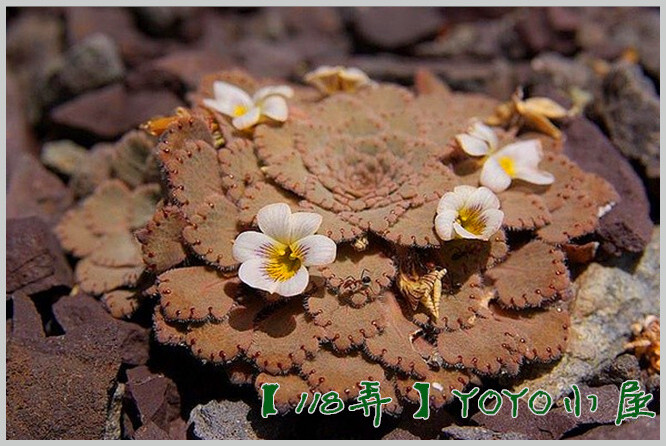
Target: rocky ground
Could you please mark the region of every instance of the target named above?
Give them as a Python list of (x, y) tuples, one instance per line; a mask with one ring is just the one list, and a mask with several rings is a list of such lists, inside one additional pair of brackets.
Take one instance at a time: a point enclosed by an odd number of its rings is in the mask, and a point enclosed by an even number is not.
[[(108, 438), (162, 439), (203, 438), (476, 438), (532, 439), (659, 438), (659, 416), (614, 425), (621, 382), (637, 378), (654, 397), (649, 407), (659, 413), (659, 374), (648, 375), (642, 362), (624, 350), (633, 323), (650, 314), (659, 314), (659, 17), (658, 9), (558, 8), (271, 9), (137, 8), (20, 8), (7, 11), (7, 438)], [(74, 193), (60, 173), (49, 169), (48, 146), (58, 144), (87, 149), (113, 141), (153, 116), (166, 115), (183, 103), (202, 75), (222, 68), (241, 67), (256, 75), (300, 81), (304, 73), (321, 64), (357, 65), (374, 79), (409, 84), (417, 67), (426, 67), (457, 90), (483, 92), (506, 101), (520, 84), (529, 95), (549, 96), (567, 106), (583, 93), (592, 94), (585, 113), (597, 126), (582, 120), (567, 122), (568, 135), (588, 141), (589, 153), (567, 153), (582, 167), (611, 181), (624, 200), (602, 220), (601, 236), (606, 241), (594, 263), (576, 273), (572, 328), (575, 335), (563, 360), (512, 379), (484, 383), (487, 387), (545, 389), (557, 399), (570, 393), (570, 384), (579, 384), (583, 394), (599, 394), (600, 410), (574, 418), (559, 405), (542, 418), (525, 411), (515, 420), (504, 410), (492, 418), (474, 410), (467, 419), (460, 418), (460, 405), (454, 404), (425, 421), (385, 417), (380, 428), (373, 429), (369, 420), (348, 411), (334, 417), (309, 415), (262, 418), (254, 390), (232, 385), (234, 377), (190, 357), (187, 352), (158, 345), (151, 340), (149, 309), (126, 321), (114, 320), (93, 297), (73, 295), (71, 261), (62, 251), (51, 230), (64, 211), (74, 203)], [(601, 132), (613, 143), (594, 136)]]

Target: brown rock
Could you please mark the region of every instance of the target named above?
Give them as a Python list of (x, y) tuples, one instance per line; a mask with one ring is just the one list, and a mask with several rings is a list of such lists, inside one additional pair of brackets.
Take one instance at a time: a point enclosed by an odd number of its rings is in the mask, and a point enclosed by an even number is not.
[(183, 104), (173, 93), (162, 91), (128, 91), (122, 85), (116, 84), (80, 96), (55, 108), (51, 112), (51, 118), (55, 124), (69, 129), (81, 130), (106, 139), (112, 139), (133, 128), (155, 116), (171, 114), (176, 107)]
[(362, 8), (354, 10), (354, 31), (365, 44), (387, 50), (393, 50), (406, 47), (436, 35), (443, 23), (440, 11), (434, 8), (406, 8), (383, 7), (379, 8)]
[(25, 99), (25, 91), (21, 89), (18, 79), (11, 71), (7, 71), (6, 94), (7, 110), (11, 110), (11, 113), (7, 113), (6, 124), (6, 163), (7, 181), (10, 182), (17, 167), (20, 164), (23, 153), (39, 155), (39, 148), (36, 142), (27, 118)]
[(48, 171), (33, 154), (22, 154), (17, 161), (8, 186), (6, 212), (7, 210), (7, 218), (23, 218), (33, 216), (37, 216), (44, 220), (47, 224), (52, 225), (58, 221), (66, 209), (70, 207), (73, 201), (73, 197), (71, 192), (56, 175)]
[(625, 421), (619, 426), (612, 425), (596, 427), (580, 435), (573, 437), (569, 439), (592, 440), (598, 439), (603, 440), (660, 440), (660, 417), (658, 414), (655, 418), (641, 417), (635, 420), (631, 420)]
[(126, 399), (136, 408), (142, 427), (136, 431), (136, 438), (149, 435), (147, 431), (156, 431), (156, 428), (162, 431), (168, 437), (171, 422), (180, 417), (180, 398), (175, 383), (164, 375), (151, 373), (147, 366), (139, 366), (127, 371)]
[(134, 332), (146, 330), (133, 324), (116, 320), (109, 316), (95, 299), (85, 295), (65, 296), (52, 306), (55, 317), (65, 331), (65, 335), (45, 337), (42, 330), (41, 319), (30, 299), (23, 294), (14, 294), (13, 328), (8, 339), (7, 354), (7, 439), (99, 439), (103, 437), (107, 420), (108, 401), (121, 363), (124, 344), (128, 336)]
[(79, 42), (92, 34), (99, 33), (106, 34), (115, 41), (125, 62), (132, 66), (165, 53), (168, 49), (164, 43), (150, 38), (140, 32), (136, 27), (132, 16), (129, 10), (123, 8), (99, 7), (75, 7), (66, 9), (67, 35), (70, 43)]
[(56, 239), (47, 226), (40, 218), (34, 217), (7, 220), (7, 292), (12, 293), (20, 291), (26, 294), (34, 294), (58, 286), (72, 287), (72, 272)]
[[(645, 248), (651, 237), (653, 225), (649, 217), (650, 207), (642, 182), (628, 162), (593, 123), (583, 118), (577, 118), (568, 124), (564, 131), (566, 138), (564, 153), (586, 171), (600, 175), (612, 184), (621, 197), (621, 201), (609, 212), (600, 219), (600, 227), (597, 232), (602, 239), (601, 248), (610, 254), (618, 254), (622, 251), (639, 252)], [(574, 150), (575, 146), (585, 150)]]

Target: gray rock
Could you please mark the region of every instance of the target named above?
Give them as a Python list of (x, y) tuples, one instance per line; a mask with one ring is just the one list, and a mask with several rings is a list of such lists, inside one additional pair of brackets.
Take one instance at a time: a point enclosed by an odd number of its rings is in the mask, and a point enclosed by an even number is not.
[(207, 440), (237, 439), (244, 440), (254, 440), (258, 439), (252, 428), (250, 421), (248, 419), (248, 414), (251, 407), (242, 401), (231, 401), (225, 400), (217, 401), (213, 400), (206, 404), (196, 406), (191, 412), (188, 424), (192, 427), (192, 431), (197, 438)]
[(609, 132), (611, 139), (627, 157), (638, 161), (645, 167), (647, 178), (659, 178), (660, 115), (659, 98), (651, 81), (644, 75), (639, 66), (628, 63), (621, 63), (614, 66), (604, 80), (601, 113)]
[(532, 370), (533, 375), (522, 380), (513, 386), (514, 392), (527, 386), (531, 389), (544, 389), (556, 400), (568, 393), (572, 384), (579, 384), (590, 379), (609, 366), (615, 358), (624, 351), (624, 345), (629, 339), (631, 332), (631, 324), (642, 319), (649, 314), (659, 314), (659, 227), (655, 228), (652, 238), (639, 262), (635, 266), (629, 264), (626, 258), (619, 259), (616, 266), (605, 266), (594, 263), (575, 281), (576, 296), (571, 309), (571, 330), (570, 343), (561, 360), (545, 372), (535, 376), (537, 367)]
[(443, 429), (442, 431), (446, 438), (458, 440), (529, 440), (529, 437), (519, 433), (511, 432), (506, 432), (500, 433), (482, 427), (474, 426), (450, 426)]
[(47, 108), (56, 103), (84, 92), (101, 87), (122, 79), (125, 71), (117, 46), (111, 38), (104, 34), (94, 34), (71, 47), (57, 62), (53, 63), (44, 75), (40, 92), (40, 99), (42, 107)]

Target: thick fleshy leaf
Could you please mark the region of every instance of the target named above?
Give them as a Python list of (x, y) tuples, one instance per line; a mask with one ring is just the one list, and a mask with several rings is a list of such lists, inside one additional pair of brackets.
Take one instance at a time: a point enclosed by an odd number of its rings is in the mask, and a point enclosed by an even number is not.
[(397, 271), (392, 260), (381, 251), (380, 247), (374, 244), (364, 251), (358, 252), (350, 245), (343, 245), (339, 247), (335, 262), (328, 265), (312, 268), (321, 273), (331, 291), (347, 298), (352, 298), (355, 294), (360, 294), (371, 300), (382, 294), (382, 290), (389, 286)]
[(291, 299), (288, 303), (269, 314), (266, 318), (257, 323), (251, 344), (247, 353), (248, 357), (252, 358), (258, 367), (262, 370), (272, 374), (286, 373), (295, 366), (302, 364), (306, 357), (316, 354), (319, 349), (319, 342), (324, 336), (324, 330), (313, 323), (311, 318), (305, 311), (300, 299)]
[(155, 183), (151, 183), (141, 185), (134, 189), (131, 196), (132, 204), (131, 202), (132, 214), (130, 224), (131, 229), (136, 229), (144, 227), (152, 218), (158, 203), (162, 197), (162, 192), (159, 184)]
[(308, 313), (314, 317), (314, 323), (324, 328), (325, 332), (325, 339), (329, 341), (337, 351), (347, 351), (364, 343), (365, 339), (376, 335), (385, 327), (385, 321), (380, 308), (382, 302), (377, 300), (360, 308), (353, 307), (338, 296), (333, 294), (324, 287), (319, 287), (316, 292), (307, 298), (306, 303)]
[(165, 141), (158, 147), (162, 149), (159, 154), (168, 180), (170, 194), (182, 207), (188, 217), (206, 197), (215, 193), (220, 194), (223, 190), (216, 152), (212, 145), (202, 140), (191, 140), (185, 139), (181, 145), (164, 147)]
[(293, 208), (296, 208), (300, 200), (291, 193), (275, 186), (271, 183), (262, 181), (253, 184), (247, 187), (243, 196), (239, 202), (240, 211), (238, 219), (239, 224), (247, 226), (256, 225), (256, 216), (260, 209), (269, 204), (282, 202), (287, 203)]
[(250, 140), (238, 138), (233, 141), (218, 151), (218, 158), (222, 175), (222, 185), (226, 191), (228, 197), (234, 201), (238, 201), (242, 197), (247, 186), (261, 180), (263, 176), (260, 170), (258, 161), (254, 151), (254, 144)]
[(544, 201), (539, 195), (526, 193), (522, 191), (514, 189), (509, 189), (499, 194), (499, 198), (501, 203), (501, 208), (504, 213), (504, 217), (503, 226), (512, 230), (526, 230), (537, 229), (549, 224), (551, 220), (551, 216)]
[(260, 373), (257, 377), (255, 383), (255, 388), (259, 394), (263, 384), (271, 383), (275, 383), (279, 384), (279, 388), (274, 397), (275, 408), (281, 413), (285, 413), (297, 406), (301, 399), (301, 395), (304, 393), (308, 394), (308, 403), (312, 403), (312, 392), (307, 381), (297, 374), (279, 375), (271, 375), (267, 373)]
[(498, 293), (498, 301), (505, 306), (517, 308), (534, 307), (541, 306), (543, 302), (555, 298), (558, 294), (562, 295), (566, 293), (570, 285), (568, 272), (564, 260), (564, 254), (558, 249), (538, 241), (533, 241), (511, 253), (506, 261), (487, 272), (487, 276), (493, 280)]
[(116, 267), (127, 267), (142, 266), (141, 246), (132, 233), (127, 230), (104, 235), (101, 239), (96, 249), (88, 258), (96, 264), (101, 266)]
[(184, 240), (194, 252), (211, 264), (224, 270), (234, 268), (238, 263), (233, 257), (233, 242), (238, 233), (236, 225), (237, 208), (232, 202), (222, 195), (214, 194), (204, 198), (190, 215), (190, 222), (183, 230), (182, 234)]
[(118, 319), (129, 317), (134, 313), (139, 306), (141, 301), (141, 293), (133, 290), (115, 290), (103, 295), (101, 299), (103, 305), (112, 316)]
[(482, 374), (495, 374), (502, 371), (515, 375), (524, 359), (552, 360), (557, 358), (565, 348), (568, 337), (569, 316), (567, 312), (559, 307), (520, 313), (504, 311), (491, 306), (492, 315), (487, 318), (479, 318), (476, 324), (469, 329), (440, 333), (437, 340), (439, 352), (444, 362), (453, 366), (461, 366)]
[(591, 233), (598, 227), (599, 221), (598, 217), (599, 209), (594, 200), (583, 190), (569, 194), (562, 194), (563, 204), (555, 210), (551, 211), (551, 221), (549, 225), (541, 228), (537, 231), (538, 236), (544, 241), (555, 244), (560, 244), (565, 243), (572, 239)]
[(430, 384), (429, 397), (429, 404), (431, 408), (438, 409), (454, 400), (454, 396), (452, 390), (462, 391), (470, 382), (470, 375), (468, 372), (452, 368), (445, 368), (430, 368), (422, 379), (406, 376), (399, 376), (396, 381), (396, 390), (400, 397), (414, 404), (420, 404), (420, 393), (412, 386), (417, 382), (426, 382)]
[(339, 214), (302, 200), (299, 204), (300, 209), (310, 212), (314, 212), (322, 216), (322, 223), (317, 232), (328, 237), (337, 243), (352, 240), (356, 238), (363, 233), (363, 231), (340, 218)]
[(155, 307), (153, 315), (153, 332), (157, 341), (162, 344), (171, 345), (184, 345), (186, 342), (186, 335), (187, 331), (185, 325), (181, 325), (176, 322), (170, 322), (165, 319), (162, 313), (160, 305)]
[[(302, 366), (302, 371), (312, 389), (323, 394), (332, 391), (336, 391), (344, 402), (358, 396), (361, 388), (361, 381), (379, 381), (382, 395), (386, 394), (391, 385), (386, 376), (386, 372), (379, 364), (369, 361), (358, 352), (354, 351), (344, 355), (323, 350), (316, 357), (305, 362)], [(396, 403), (395, 399), (392, 403)]]
[(154, 273), (160, 273), (177, 265), (185, 260), (187, 253), (182, 241), (182, 232), (186, 225), (186, 221), (178, 206), (165, 206), (157, 209), (146, 227), (136, 232), (136, 237), (140, 241), (143, 258), (148, 270)]
[(87, 226), (96, 234), (101, 235), (122, 230), (123, 229), (129, 229), (132, 215), (132, 204), (130, 191), (124, 183), (118, 180), (109, 180), (97, 188), (94, 193), (83, 202), (82, 207), (82, 213), (87, 222)]
[(116, 144), (111, 163), (115, 177), (119, 178), (132, 187), (136, 187), (143, 183), (158, 179), (154, 177), (155, 172), (151, 163), (155, 163), (151, 156), (152, 151), (156, 144), (156, 140), (146, 132), (137, 130), (133, 130), (128, 133)]
[(446, 268), (448, 271), (447, 278), (452, 284), (463, 283), (472, 275), (482, 272), (502, 261), (506, 256), (509, 250), (504, 232), (500, 230), (487, 241), (462, 239), (449, 241), (444, 244), (442, 249), (429, 252), (434, 258), (434, 262), (437, 266)]
[(81, 289), (85, 292), (97, 295), (125, 286), (135, 286), (144, 268), (143, 264), (136, 266), (112, 267), (98, 265), (89, 258), (85, 258), (78, 262), (75, 271), (75, 278)]
[(83, 257), (93, 253), (96, 248), (99, 244), (102, 237), (94, 233), (88, 226), (88, 222), (84, 214), (83, 209), (79, 207), (71, 209), (65, 213), (63, 217), (54, 230), (63, 248), (78, 257)]
[(218, 320), (223, 319), (234, 303), (240, 291), (240, 281), (235, 277), (226, 277), (216, 269), (200, 266), (194, 266), (169, 270), (158, 277), (158, 291), (161, 297), (160, 302), (164, 316), (169, 320), (184, 321), (199, 321), (211, 317)]
[(386, 326), (381, 334), (367, 339), (365, 343), (365, 350), (372, 358), (393, 369), (422, 378), (427, 373), (428, 367), (426, 362), (421, 353), (412, 343), (416, 336), (420, 332), (420, 328), (410, 321), (403, 312), (395, 296), (387, 291), (381, 299), (381, 310), (386, 322)]
[(247, 350), (252, 340), (254, 321), (258, 312), (263, 308), (260, 299), (247, 299), (245, 303), (232, 307), (223, 321), (210, 321), (196, 325), (191, 325), (185, 340), (194, 355), (205, 361), (218, 362), (228, 362), (237, 358)]

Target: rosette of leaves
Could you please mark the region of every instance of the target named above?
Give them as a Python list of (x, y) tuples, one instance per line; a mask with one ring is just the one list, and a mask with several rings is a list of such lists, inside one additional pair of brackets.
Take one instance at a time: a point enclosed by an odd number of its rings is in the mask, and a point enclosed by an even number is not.
[[(313, 89), (296, 87), (286, 124), (259, 124), (252, 133), (235, 131), (223, 116), (203, 110), (200, 99), (208, 97), (213, 80), (225, 80), (251, 93), (263, 84), (237, 71), (210, 76), (193, 96), (191, 113), (172, 119), (153, 151), (162, 173), (163, 196), (151, 219), (138, 234), (146, 274), (156, 279), (152, 291), (159, 297), (154, 314), (155, 336), (160, 343), (184, 346), (201, 360), (223, 365), (238, 382), (252, 383), (258, 388), (267, 381), (281, 384), (275, 402), (282, 412), (298, 404), (301, 393), (336, 391), (346, 400), (358, 396), (361, 380), (377, 380), (393, 401), (383, 409), (397, 414), (405, 402), (417, 402), (416, 381), (432, 382), (430, 404), (437, 409), (452, 400), (451, 392), (483, 377), (517, 373), (525, 363), (556, 360), (567, 346), (569, 275), (562, 247), (594, 232), (600, 208), (617, 199), (612, 188), (600, 178), (586, 173), (561, 154), (557, 142), (541, 136), (546, 153), (541, 167), (555, 174), (555, 183), (546, 187), (518, 183), (499, 195), (505, 218), (504, 227), (488, 241), (468, 240), (439, 241), (433, 223), (439, 198), (459, 184), (478, 185), (479, 166), (471, 165), (455, 144), (455, 135), (465, 131), (471, 118), (483, 119), (498, 105), (494, 100), (477, 95), (453, 93), (438, 83), (420, 81), (418, 93), (391, 84), (323, 98)], [(240, 232), (254, 226), (257, 210), (275, 201), (288, 203), (293, 211), (305, 210), (323, 215), (321, 231), (339, 244), (336, 262), (310, 272), (310, 285), (304, 294), (286, 299), (251, 289), (240, 282), (232, 252), (233, 241)], [(424, 305), (409, 306), (396, 283), (406, 273), (418, 280), (430, 271), (446, 269), (435, 314)]]

